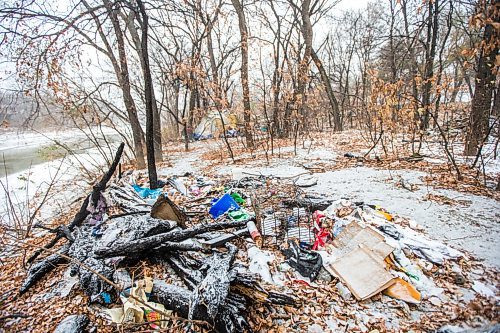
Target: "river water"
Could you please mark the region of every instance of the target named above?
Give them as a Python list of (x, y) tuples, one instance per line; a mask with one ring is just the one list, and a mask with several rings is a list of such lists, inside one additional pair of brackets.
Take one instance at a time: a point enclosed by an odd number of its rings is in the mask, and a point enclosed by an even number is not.
[[(44, 134), (32, 133), (0, 133), (0, 179), (13, 174), (30, 169), (31, 167), (58, 159), (69, 154), (81, 154), (95, 147), (94, 143), (87, 138), (84, 133), (77, 131), (66, 131), (57, 133), (53, 132), (46, 136)], [(108, 144), (105, 142), (114, 143), (120, 140), (119, 135), (113, 133), (106, 135), (106, 142), (102, 139), (97, 141), (104, 147)], [(68, 148), (71, 152), (56, 144), (53, 140), (56, 140)]]

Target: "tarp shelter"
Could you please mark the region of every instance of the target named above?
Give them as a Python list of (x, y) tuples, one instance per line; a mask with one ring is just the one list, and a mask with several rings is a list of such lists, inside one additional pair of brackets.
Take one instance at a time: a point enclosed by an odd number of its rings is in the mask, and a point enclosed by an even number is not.
[[(196, 140), (202, 140), (211, 138), (218, 137), (223, 134), (223, 130), (222, 121), (224, 121), (224, 126), (226, 131), (236, 128), (237, 124), (237, 120), (235, 115), (224, 112), (220, 114), (216, 111), (211, 112), (201, 119), (193, 134), (193, 138)], [(221, 114), (223, 119), (221, 120)]]

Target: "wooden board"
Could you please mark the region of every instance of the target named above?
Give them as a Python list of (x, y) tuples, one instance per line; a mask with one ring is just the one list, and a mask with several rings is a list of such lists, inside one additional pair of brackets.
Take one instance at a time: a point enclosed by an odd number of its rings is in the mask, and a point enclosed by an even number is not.
[(336, 274), (347, 286), (358, 300), (363, 300), (375, 295), (392, 285), (395, 281), (394, 277), (384, 268), (383, 261), (377, 260), (373, 255), (370, 250), (359, 246), (358, 248), (350, 252), (330, 265), (330, 267)]

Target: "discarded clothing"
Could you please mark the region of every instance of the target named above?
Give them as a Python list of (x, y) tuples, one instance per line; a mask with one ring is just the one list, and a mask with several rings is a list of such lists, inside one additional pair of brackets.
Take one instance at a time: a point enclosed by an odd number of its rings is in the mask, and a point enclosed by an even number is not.
[(435, 264), (442, 265), (445, 259), (457, 259), (464, 256), (462, 253), (440, 242), (428, 239), (415, 231), (405, 227), (395, 226), (397, 230), (402, 236), (399, 241), (402, 246), (411, 250), (414, 254)]
[(378, 230), (382, 231), (385, 234), (395, 239), (395, 240), (399, 240), (401, 238), (401, 234), (400, 234), (397, 229), (394, 225), (386, 224), (388, 225), (383, 225), (378, 227)]
[(292, 267), (296, 269), (299, 273), (305, 277), (309, 277), (313, 281), (315, 280), (319, 272), (322, 267), (322, 260), (321, 255), (315, 252), (310, 251), (302, 249), (293, 241), (288, 241), (289, 247), (290, 248), (282, 250), (282, 252), (287, 259), (287, 263)]

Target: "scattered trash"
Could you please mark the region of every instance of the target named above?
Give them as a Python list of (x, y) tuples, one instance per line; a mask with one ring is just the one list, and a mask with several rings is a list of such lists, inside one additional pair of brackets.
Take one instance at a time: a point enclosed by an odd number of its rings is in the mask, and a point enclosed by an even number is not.
[(254, 240), (255, 244), (259, 247), (263, 246), (262, 245), (262, 237), (254, 222), (253, 221), (249, 221), (248, 223), (247, 221), (247, 227), (252, 239)]
[(188, 196), (188, 191), (182, 180), (176, 177), (171, 177), (173, 178), (168, 179), (168, 184), (172, 185), (178, 192), (185, 196)]
[(321, 257), (318, 253), (302, 249), (293, 241), (288, 241), (289, 248), (282, 250), (283, 253), (287, 259), (287, 263), (292, 267), (296, 269), (302, 276), (310, 278), (312, 282), (315, 280), (319, 272), (322, 267), (322, 261)]
[(344, 300), (348, 301), (352, 299), (352, 294), (348, 288), (346, 288), (340, 281), (335, 285), (341, 296)]
[(185, 228), (185, 222), (187, 221), (187, 217), (185, 213), (173, 202), (165, 195), (163, 194), (158, 197), (157, 201), (153, 205), (151, 209), (151, 216), (154, 218), (166, 220), (176, 221), (181, 227)]
[(363, 227), (356, 222), (350, 222), (331, 243), (335, 246), (331, 250), (331, 254), (336, 258), (341, 258), (345, 255), (361, 246), (365, 247), (371, 251), (383, 261), (394, 249), (394, 248), (385, 242), (385, 238), (375, 230), (369, 227)]
[[(149, 277), (142, 280), (136, 281), (132, 287), (126, 289), (120, 296), (123, 305), (124, 306), (105, 310), (112, 322), (119, 324), (134, 323), (138, 324), (141, 323), (146, 322), (154, 329), (158, 329), (165, 328), (166, 322), (162, 319), (166, 319), (163, 314), (170, 315), (173, 311), (166, 310), (164, 305), (158, 303), (150, 302), (149, 297), (151, 294), (153, 286), (153, 281)], [(121, 274), (121, 281), (123, 282), (123, 277), (124, 273)]]
[(341, 279), (351, 291), (354, 296), (359, 300), (363, 300), (371, 297), (386, 289), (394, 283), (394, 278), (384, 267), (378, 256), (373, 254), (373, 252), (363, 247), (359, 247), (340, 258), (330, 265), (333, 273)]
[(228, 215), (232, 220), (237, 221), (247, 221), (251, 218), (250, 214), (243, 209), (238, 209), (240, 210), (233, 210), (228, 212)]
[[(88, 205), (91, 211), (88, 218), (69, 235), (74, 239), (53, 254), (33, 264), (23, 287), (27, 289), (52, 269), (68, 262), (62, 255), (73, 257), (114, 283), (113, 287), (85, 268), (70, 263), (67, 282), (59, 282), (46, 297), (67, 296), (77, 282), (90, 301), (105, 305), (109, 320), (117, 324), (147, 324), (154, 330), (170, 330), (169, 315), (207, 323), (217, 332), (243, 331), (249, 327), (250, 308), (262, 309), (274, 324), (301, 313), (301, 309), (278, 308), (269, 305), (295, 305), (294, 292), (304, 292), (300, 297), (311, 295), (311, 301), (325, 290), (336, 295), (328, 304), (331, 316), (312, 325), (299, 323), (294, 329), (312, 332), (356, 330), (375, 333), (371, 320), (363, 310), (356, 310), (356, 317), (346, 317), (344, 312), (364, 308), (378, 315), (382, 310), (400, 312), (416, 321), (424, 315), (406, 304), (423, 304), (418, 308), (448, 307), (450, 288), (455, 288), (472, 300), (476, 297), (496, 298), (496, 288), (474, 279), (483, 279), (483, 271), (476, 267), (473, 276), (459, 263), (450, 265), (449, 261), (461, 258), (463, 254), (439, 242), (428, 239), (415, 221), (404, 220), (379, 206), (321, 195), (307, 194), (300, 187), (312, 186), (317, 180), (311, 176), (301, 176), (294, 181), (262, 176), (244, 177), (238, 181), (185, 175), (169, 179), (164, 189), (152, 190), (128, 183), (113, 184), (104, 192), (96, 205)], [(399, 331), (398, 319), (386, 320), (386, 330)], [(149, 278), (151, 272), (159, 272), (160, 279)], [(266, 284), (272, 284), (273, 291), (265, 290)], [(139, 262), (143, 270), (129, 264)], [(359, 306), (355, 302), (373, 298)], [(383, 297), (379, 293), (396, 299), (391, 301)], [(435, 285), (434, 279), (447, 283)], [(134, 268), (134, 278), (127, 272)], [(393, 311), (386, 304), (396, 304)], [(340, 296), (345, 302), (337, 302)]]
[(227, 193), (222, 196), (222, 197), (215, 201), (209, 211), (213, 218), (217, 218), (224, 214), (225, 213), (230, 210), (239, 210), (240, 208), (236, 202), (231, 196), (231, 195)]
[(416, 304), (420, 303), (421, 297), (420, 293), (411, 284), (404, 280), (400, 278), (396, 278), (394, 283), (382, 292), (386, 295), (398, 299), (402, 300), (408, 303)]
[(302, 175), (295, 180), (295, 185), (299, 186), (300, 187), (311, 187), (318, 184), (318, 179), (315, 177), (311, 175)]
[(151, 189), (142, 187), (136, 184), (131, 185), (141, 198), (146, 199), (157, 199), (160, 195), (162, 193), (162, 189), (161, 188), (155, 189)]
[(233, 192), (232, 191), (231, 196), (235, 201), (237, 204), (241, 205), (245, 205), (246, 203), (245, 201), (238, 192)]

